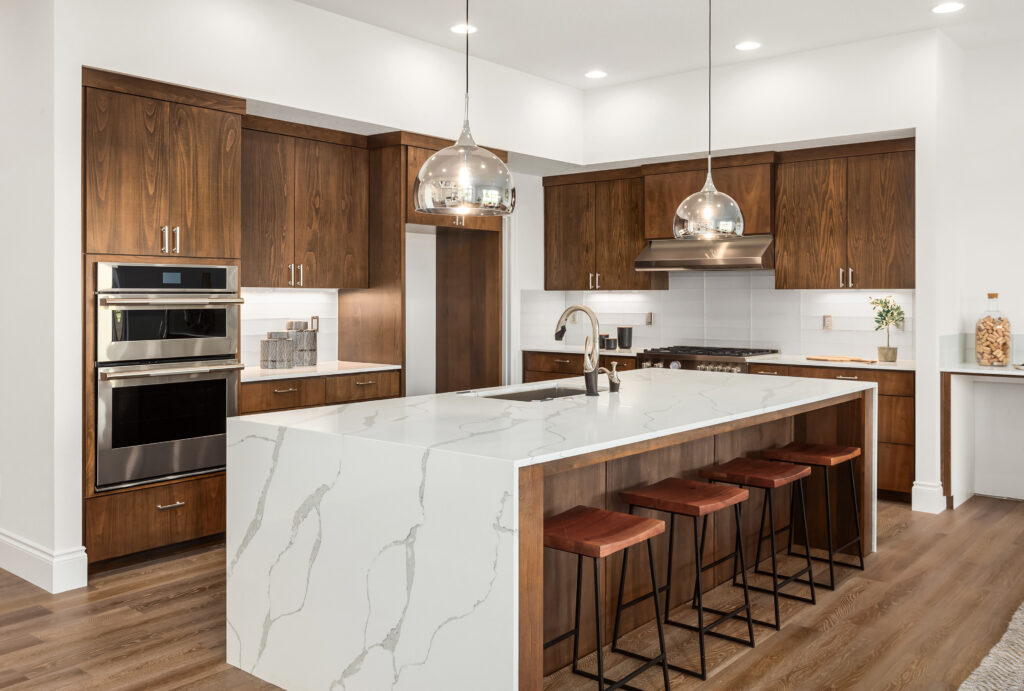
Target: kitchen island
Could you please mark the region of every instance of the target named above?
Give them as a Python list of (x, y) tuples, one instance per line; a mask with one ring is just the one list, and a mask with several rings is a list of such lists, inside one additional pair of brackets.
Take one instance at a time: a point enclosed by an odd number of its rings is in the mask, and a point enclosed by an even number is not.
[[(865, 547), (874, 550), (875, 383), (647, 369), (622, 374), (622, 392), (591, 397), (577, 395), (541, 402), (501, 399), (490, 396), (554, 386), (548, 383), (396, 399), (234, 418), (228, 423), (227, 516), (227, 661), (284, 688), (540, 689), (544, 673), (564, 664), (566, 650), (542, 651), (543, 638), (564, 630), (573, 568), (542, 549), (543, 516), (581, 503), (623, 510), (614, 493), (625, 487), (678, 475), (764, 447), (796, 440), (857, 444), (865, 451), (856, 464)], [(710, 548), (729, 547), (725, 531), (717, 536), (712, 525)], [(582, 378), (558, 382), (582, 389)], [(636, 619), (624, 622), (628, 630), (644, 623)]]

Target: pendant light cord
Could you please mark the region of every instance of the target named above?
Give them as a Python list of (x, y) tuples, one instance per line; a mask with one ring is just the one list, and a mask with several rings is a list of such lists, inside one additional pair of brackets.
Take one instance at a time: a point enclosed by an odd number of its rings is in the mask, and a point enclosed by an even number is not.
[(465, 92), (468, 98), (469, 88), (469, 40), (470, 28), (469, 21), (469, 0), (466, 0), (465, 11)]
[(711, 27), (712, 23), (711, 13), (712, 9), (712, 1), (708, 0), (708, 148), (708, 175), (711, 176), (711, 124), (712, 120), (711, 116), (712, 62), (711, 43), (712, 31)]

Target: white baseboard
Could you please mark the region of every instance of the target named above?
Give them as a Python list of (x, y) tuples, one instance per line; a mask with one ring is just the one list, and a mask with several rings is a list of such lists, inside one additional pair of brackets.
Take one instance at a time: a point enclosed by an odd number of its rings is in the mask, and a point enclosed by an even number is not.
[(935, 484), (915, 482), (912, 488), (912, 510), (934, 514), (941, 513), (946, 510), (946, 498), (943, 493), (941, 484)]
[(0, 529), (0, 568), (5, 570), (51, 593), (57, 593), (87, 586), (88, 564), (84, 546), (58, 551), (54, 551), (6, 531)]

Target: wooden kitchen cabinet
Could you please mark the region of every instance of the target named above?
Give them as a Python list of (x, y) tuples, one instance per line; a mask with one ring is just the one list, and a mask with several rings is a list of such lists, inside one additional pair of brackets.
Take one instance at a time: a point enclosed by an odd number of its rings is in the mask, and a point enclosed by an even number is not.
[(502, 216), (479, 216), (439, 215), (422, 213), (415, 210), (415, 201), (413, 195), (414, 183), (422, 166), (430, 156), (434, 154), (437, 150), (414, 146), (407, 146), (407, 164), (406, 183), (407, 187), (406, 202), (406, 221), (410, 223), (440, 227), (446, 227), (475, 230), (502, 231)]
[(241, 116), (236, 113), (101, 89), (86, 87), (84, 156), (86, 237), (87, 253), (184, 257), (236, 258), (240, 256), (241, 208)]
[[(301, 287), (343, 289), (365, 288), (368, 284), (368, 217), (369, 190), (368, 151), (364, 148), (246, 127), (243, 131), (242, 208), (245, 241), (242, 250), (242, 285), (257, 287)], [(265, 119), (247, 118), (246, 122), (271, 127)]]
[[(572, 353), (567, 354), (536, 351), (523, 351), (523, 383), (528, 383), (583, 375), (583, 355)], [(636, 369), (636, 357), (630, 354), (613, 355), (603, 354), (599, 355), (599, 366), (610, 369), (613, 361), (618, 363), (617, 370), (621, 372)]]
[(334, 376), (326, 377), (326, 404), (335, 404), (395, 397), (399, 395), (400, 377), (400, 371), (381, 371), (368, 373)]
[(305, 377), (241, 383), (240, 388), (238, 407), (240, 415), (321, 405), (325, 403), (325, 390), (324, 377)]
[(913, 151), (898, 152), (850, 157), (847, 161), (847, 262), (850, 272), (847, 277), (848, 287), (871, 289), (913, 289), (915, 285), (915, 156)]
[(791, 376), (789, 367), (784, 365), (766, 364), (752, 364), (748, 365), (748, 374), (754, 374), (772, 376)]
[(593, 289), (593, 276), (596, 258), (594, 225), (595, 221), (595, 186), (592, 182), (548, 187), (544, 190), (545, 208), (544, 219), (545, 253), (545, 290), (584, 290)]

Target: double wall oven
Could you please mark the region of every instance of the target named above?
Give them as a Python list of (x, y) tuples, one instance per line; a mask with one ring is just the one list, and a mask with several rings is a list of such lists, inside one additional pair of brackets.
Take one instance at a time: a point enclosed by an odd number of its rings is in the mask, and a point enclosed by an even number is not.
[(174, 477), (210, 472), (224, 468), (226, 452), (226, 418), (237, 414), (237, 393), (241, 365), (237, 359), (240, 299), (237, 266), (98, 263), (96, 280), (96, 490), (104, 490)]

